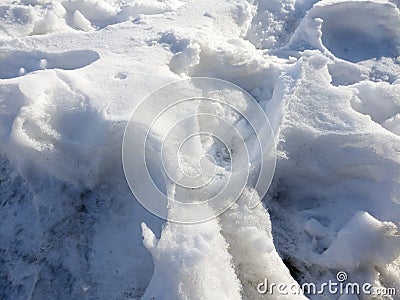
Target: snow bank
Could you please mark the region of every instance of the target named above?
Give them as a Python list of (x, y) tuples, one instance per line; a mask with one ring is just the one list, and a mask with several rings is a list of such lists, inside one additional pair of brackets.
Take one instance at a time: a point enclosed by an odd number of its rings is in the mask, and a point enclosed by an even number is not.
[[(284, 258), (288, 259), (298, 272), (302, 272), (304, 282), (325, 282), (334, 276), (338, 269), (348, 271), (350, 277), (361, 282), (374, 278), (376, 285), (382, 284), (391, 278), (391, 285), (398, 286), (398, 279), (394, 280), (390, 275), (377, 279), (379, 275), (374, 266), (387, 270), (397, 267), (396, 259), (399, 255), (398, 223), (400, 210), (398, 205), (399, 157), (397, 153), (400, 141), (398, 137), (379, 123), (396, 114), (395, 85), (365, 82), (346, 87), (331, 86), (332, 78), (329, 66), (336, 61), (316, 50), (304, 52), (296, 64), (278, 80), (273, 96), (268, 105), (270, 111), (279, 112), (280, 119), (276, 115), (271, 118), (278, 136), (278, 150), (281, 154), (275, 178), (275, 195), (268, 203), (273, 224), (275, 224), (274, 239)], [(367, 113), (368, 99), (377, 106), (371, 116), (359, 112)], [(385, 107), (389, 107), (390, 115), (385, 115)], [(378, 111), (384, 115), (375, 116)], [(380, 93), (381, 87), (386, 92)]]
[[(85, 95), (73, 91), (53, 73), (52, 75), (48, 73), (45, 77), (39, 76), (34, 80), (30, 80), (25, 84), (21, 82), (15, 96), (19, 95), (26, 101), (16, 102), (13, 110), (6, 113), (15, 115), (12, 123), (8, 122), (8, 127), (1, 128), (9, 134), (4, 137), (3, 149), (15, 160), (21, 171), (29, 173), (38, 168), (51, 173), (61, 180), (79, 185), (90, 187), (96, 182), (100, 173), (98, 168), (101, 164), (101, 154), (108, 150), (105, 146), (109, 137), (109, 131), (112, 126), (106, 122), (103, 113), (85, 100)], [(71, 153), (67, 157), (65, 153)], [(24, 96), (29, 94), (29, 98)]]
[[(399, 64), (398, 59), (400, 14), (396, 5), (386, 1), (317, 1), (311, 0), (249, 1), (104, 1), (100, 0), (38, 1), (3, 1), (0, 7), (0, 208), (0, 262), (0, 298), (65, 299), (99, 298), (116, 299), (144, 298), (181, 299), (263, 299), (268, 297), (257, 292), (257, 285), (266, 278), (271, 282), (290, 284), (308, 282), (321, 283), (334, 280), (339, 269), (347, 272), (351, 280), (362, 283), (368, 281), (379, 287), (400, 287), (399, 233), (400, 206), (400, 145)], [(275, 180), (263, 203), (251, 210), (247, 200), (254, 191), (250, 185), (231, 209), (216, 219), (194, 225), (166, 223), (147, 212), (131, 194), (124, 178), (120, 152), (124, 129), (134, 108), (151, 92), (172, 81), (198, 76), (210, 76), (234, 82), (254, 96), (269, 116), (277, 140), (278, 158)], [(248, 135), (248, 128), (243, 122), (235, 126), (241, 134)], [(150, 157), (154, 168), (160, 167), (155, 155)], [(197, 157), (198, 148), (188, 152), (187, 157)], [(217, 159), (218, 148), (211, 148), (209, 154)], [(215, 107), (202, 106), (202, 112), (219, 109)], [(275, 294), (272, 299), (293, 297)], [(204, 128), (218, 126), (204, 122)], [(336, 295), (324, 295), (328, 299), (336, 299)]]
[(103, 28), (109, 25), (131, 20), (142, 14), (147, 15), (160, 14), (168, 12), (172, 12), (182, 6), (182, 2), (177, 0), (159, 1), (135, 1), (132, 3), (114, 0), (110, 1), (98, 0), (75, 0), (59, 1), (55, 0), (47, 1), (29, 1), (20, 0), (16, 1), (5, 1), (0, 7), (0, 18), (7, 26), (0, 28), (0, 37), (5, 38), (32, 35), (41, 35), (53, 32), (80, 30), (78, 31), (88, 31)]
[(390, 57), (397, 57), (399, 53), (400, 33), (399, 29), (400, 19), (400, 12), (396, 6), (385, 1), (320, 1), (313, 7), (300, 24), (290, 42), (290, 47), (303, 50), (312, 48), (331, 53), (336, 57), (347, 61), (358, 62), (373, 58)]

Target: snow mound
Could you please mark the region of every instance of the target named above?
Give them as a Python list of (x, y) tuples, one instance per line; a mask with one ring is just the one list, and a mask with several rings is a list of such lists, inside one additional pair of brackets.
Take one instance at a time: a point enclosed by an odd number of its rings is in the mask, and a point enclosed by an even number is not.
[(131, 3), (125, 1), (111, 0), (113, 1), (97, 0), (70, 0), (60, 1), (56, 0), (44, 1), (40, 0), (36, 1), (29, 1), (19, 0), (17, 1), (4, 1), (0, 7), (0, 20), (8, 26), (0, 27), (0, 38), (6, 38), (31, 35), (42, 35), (62, 31), (88, 31), (100, 29), (110, 25), (132, 20), (140, 15), (147, 15), (160, 14), (174, 11), (184, 4), (177, 0), (153, 1), (135, 1)]
[(303, 20), (290, 42), (291, 47), (305, 49), (311, 47), (322, 50), (328, 51), (338, 58), (353, 62), (358, 62), (371, 59), (378, 59), (384, 57), (396, 58), (399, 54), (400, 40), (400, 12), (397, 7), (390, 3), (383, 1), (320, 1), (313, 7)]
[[(365, 106), (359, 105), (354, 108), (366, 110), (368, 98), (370, 105), (380, 105), (379, 112), (384, 114), (386, 105), (395, 105), (393, 98), (396, 87), (389, 84), (369, 83), (362, 83), (346, 88), (332, 86), (328, 65), (332, 59), (324, 56), (318, 51), (306, 51), (298, 62), (278, 81), (272, 98), (268, 104), (275, 111), (281, 112), (281, 119), (271, 118), (278, 134), (278, 149), (281, 153), (275, 178), (275, 194), (268, 204), (273, 225), (274, 239), (284, 258), (289, 260), (295, 270), (302, 273), (301, 281), (313, 282), (317, 276), (321, 283), (335, 276), (335, 272), (341, 269), (348, 270), (350, 278), (377, 278), (376, 265), (382, 268), (382, 274), (391, 268), (397, 268), (398, 247), (399, 237), (397, 233), (400, 210), (398, 204), (399, 161), (398, 150), (400, 143), (399, 137), (375, 122), (371, 118), (352, 108), (364, 98)], [(366, 86), (375, 88), (379, 94), (381, 84), (385, 92), (376, 97), (369, 91), (365, 96)], [(382, 244), (388, 252), (373, 250), (374, 243)], [(390, 275), (381, 275), (380, 284), (392, 278)], [(356, 244), (364, 244), (368, 251), (357, 250)], [(354, 250), (350, 253), (347, 248), (342, 248), (345, 244)], [(392, 281), (392, 285), (398, 285), (398, 279)], [(360, 210), (368, 213), (356, 214)]]
[[(104, 152), (106, 148), (107, 134), (110, 125), (105, 122), (102, 112), (85, 100), (85, 95), (74, 91), (54, 73), (48, 73), (44, 76), (37, 76), (35, 80), (30, 80), (24, 84), (20, 84), (18, 91), (24, 101), (6, 114), (16, 114), (13, 121), (8, 128), (2, 129), (10, 133), (5, 138), (3, 146), (7, 154), (15, 158), (22, 171), (30, 173), (32, 169), (44, 169), (63, 180), (80, 185), (92, 186), (96, 181), (99, 171), (95, 169), (100, 166), (100, 161), (89, 159), (94, 153), (94, 147), (98, 154)], [(69, 157), (64, 156), (66, 152), (71, 153)], [(100, 159), (100, 155), (95, 155)]]
[[(0, 299), (11, 299), (216, 299), (295, 299), (293, 295), (263, 295), (256, 288), (267, 278), (269, 282), (298, 286), (306, 282), (322, 284), (335, 279), (338, 271), (346, 271), (350, 281), (362, 283), (369, 282), (379, 288), (400, 288), (399, 222), (400, 218), (400, 126), (399, 1), (275, 0), (186, 1), (96, 0), (7, 0), (0, 3), (0, 220)], [(277, 144), (277, 167), (272, 186), (265, 197), (259, 200), (253, 185), (248, 185), (232, 208), (211, 221), (188, 225), (165, 222), (150, 213), (134, 198), (126, 182), (121, 161), (123, 134), (132, 112), (146, 96), (168, 83), (203, 76), (216, 77), (236, 84), (254, 97), (271, 122)], [(201, 113), (219, 113), (233, 122), (236, 130), (250, 142), (254, 138), (246, 122), (238, 120), (231, 110), (215, 105), (188, 105), (178, 113), (170, 113), (157, 130), (162, 133), (185, 112), (197, 116)], [(196, 140), (185, 149), (186, 169), (196, 175), (199, 154), (207, 153), (223, 169), (227, 160), (222, 148)], [(159, 172), (160, 135), (154, 135), (149, 158), (150, 173), (163, 192), (175, 192)], [(166, 206), (166, 214), (187, 214), (191, 218), (209, 214), (207, 209), (182, 211)], [(177, 189), (177, 200), (199, 200), (206, 196)], [(202, 121), (195, 124), (204, 129), (223, 130), (221, 123)], [(176, 171), (176, 161), (167, 150), (169, 167)], [(144, 129), (136, 123), (133, 145)], [(143, 170), (132, 170), (136, 178), (143, 178)], [(297, 298), (321, 299), (320, 295), (306, 295)], [(262, 203), (255, 207), (248, 205), (255, 198)], [(324, 294), (325, 299), (338, 299), (337, 295)], [(155, 103), (147, 112), (161, 108)], [(195, 127), (186, 126), (182, 134)]]

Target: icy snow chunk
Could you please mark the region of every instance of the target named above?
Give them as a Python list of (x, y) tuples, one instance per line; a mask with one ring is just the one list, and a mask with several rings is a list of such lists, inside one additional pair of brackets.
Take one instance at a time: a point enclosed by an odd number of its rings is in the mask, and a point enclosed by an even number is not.
[(78, 10), (85, 18), (92, 22), (95, 22), (102, 25), (110, 20), (114, 16), (115, 16), (118, 10), (112, 3), (102, 0), (66, 0), (61, 3), (68, 12), (73, 13)]
[(152, 254), (155, 266), (154, 275), (142, 299), (165, 299), (169, 300), (182, 299), (241, 299), (240, 293), (241, 287), (240, 283), (236, 276), (227, 245), (220, 232), (221, 229), (216, 219), (204, 223), (192, 225), (186, 224), (168, 223), (162, 232), (160, 240), (156, 239), (154, 235), (146, 225), (142, 224), (144, 243)]
[(354, 84), (360, 82), (369, 78), (369, 68), (363, 68), (350, 62), (342, 60), (337, 60), (332, 64), (328, 65), (329, 71), (332, 78), (332, 85), (337, 86), (344, 86)]
[(324, 51), (324, 47), (321, 40), (322, 36), (322, 29), (321, 31), (323, 20), (319, 18), (305, 18), (301, 23), (292, 37), (288, 45), (289, 48), (304, 51), (302, 50), (309, 49), (316, 49)]
[(360, 266), (367, 265), (382, 266), (388, 264), (400, 256), (400, 235), (397, 227), (394, 223), (388, 222), (381, 222), (366, 212), (357, 212), (349, 222), (338, 232), (337, 236), (328, 249), (321, 255), (320, 259), (324, 264), (328, 264), (333, 268), (353, 271)]
[(313, 218), (309, 220), (308, 220), (305, 225), (305, 231), (310, 235), (314, 237), (321, 238), (323, 238), (329, 235), (329, 233), (326, 227), (324, 226), (319, 222), (315, 219)]
[(354, 97), (351, 103), (353, 108), (354, 109), (362, 114), (369, 115), (373, 121), (381, 125), (385, 128), (395, 133), (400, 131), (399, 123), (400, 105), (400, 85), (392, 85), (388, 83), (375, 83), (366, 81), (359, 84), (354, 85), (358, 92), (357, 97)]
[(80, 10), (76, 10), (73, 14), (73, 21), (77, 29), (79, 29), (84, 31), (88, 31), (93, 28), (92, 27), (90, 21), (87, 20), (79, 11)]
[[(254, 202), (251, 197), (258, 197), (253, 189), (246, 189), (243, 194), (239, 199), (231, 208), (220, 217), (221, 221), (222, 232), (226, 240), (229, 244), (236, 271), (243, 287), (243, 299), (259, 299), (261, 296), (255, 288), (267, 278), (269, 282), (298, 286), (275, 249), (272, 233), (272, 228), (268, 211), (261, 204), (251, 209), (249, 203)], [(274, 295), (279, 299), (307, 299), (302, 295)]]

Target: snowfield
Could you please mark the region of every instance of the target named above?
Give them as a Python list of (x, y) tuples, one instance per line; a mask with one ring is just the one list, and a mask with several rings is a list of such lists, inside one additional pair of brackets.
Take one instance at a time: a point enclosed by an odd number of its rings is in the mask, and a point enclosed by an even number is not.
[[(0, 0), (0, 299), (334, 299), (400, 299), (400, 2), (396, 0), (201, 0)], [(171, 200), (200, 201), (219, 191), (221, 184), (232, 178), (234, 188), (241, 172), (226, 166), (239, 157), (239, 168), (250, 176), (237, 199), (228, 193), (222, 201), (232, 201), (228, 210), (218, 216), (211, 204), (196, 210), (188, 210), (166, 203), (164, 213), (171, 220), (189, 220), (191, 224), (167, 221), (147, 210), (132, 193), (129, 178), (136, 180), (144, 177), (144, 168), (124, 170), (122, 150), (125, 130), (131, 126), (129, 146), (136, 150), (151, 115), (162, 109), (162, 100), (144, 108), (132, 124), (132, 114), (151, 93), (170, 83), (207, 77), (234, 83), (244, 94), (227, 94), (232, 104), (250, 116), (245, 122), (229, 107), (201, 102), (184, 105), (165, 115), (149, 142), (148, 168), (154, 182)], [(182, 167), (169, 147), (160, 161), (165, 131), (188, 114), (195, 117), (170, 140), (172, 146), (194, 130), (212, 131), (229, 138), (228, 149), (209, 139), (196, 139), (182, 148), (186, 171), (193, 175), (199, 171), (215, 171), (220, 181), (213, 180), (203, 196), (166, 180), (163, 168)], [(313, 283), (318, 287), (330, 281), (372, 285), (376, 293), (351, 295), (326, 291), (321, 295), (306, 289), (305, 293), (259, 292), (266, 281), (299, 289), (305, 283)], [(263, 162), (270, 166), (276, 160), (274, 178), (266, 196), (253, 179), (261, 173), (261, 184), (268, 186), (270, 173), (264, 176), (260, 169)], [(255, 137), (275, 142), (274, 159), (259, 154)], [(246, 93), (255, 99), (270, 121), (266, 128), (252, 108), (250, 100), (242, 100)], [(243, 144), (226, 132), (223, 121), (209, 121), (200, 115), (217, 115), (245, 139)], [(266, 154), (271, 154), (271, 142), (258, 144)], [(139, 187), (144, 198), (153, 196), (144, 184)], [(397, 295), (383, 295), (382, 289), (397, 290)], [(207, 177), (195, 177), (202, 183)], [(250, 161), (243, 163), (246, 152)]]

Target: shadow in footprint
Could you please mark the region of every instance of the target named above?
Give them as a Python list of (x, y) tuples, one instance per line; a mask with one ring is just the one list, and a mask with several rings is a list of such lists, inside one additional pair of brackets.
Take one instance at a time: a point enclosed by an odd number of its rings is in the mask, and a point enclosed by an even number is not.
[(357, 6), (352, 3), (347, 2), (319, 8), (310, 16), (323, 19), (322, 28), (322, 38), (323, 44), (337, 57), (355, 63), (366, 60), (373, 59), (379, 59), (383, 57), (394, 57), (398, 56), (400, 16), (392, 6), (375, 3), (360, 4)]
[(33, 51), (29, 52), (23, 51), (12, 51), (6, 52), (0, 55), (0, 79), (8, 79), (22, 76), (34, 71), (46, 69), (55, 69), (72, 70), (85, 67), (98, 60), (100, 57), (97, 52), (90, 50), (78, 50), (76, 51), (72, 51), (60, 53), (50, 53), (39, 51)]

